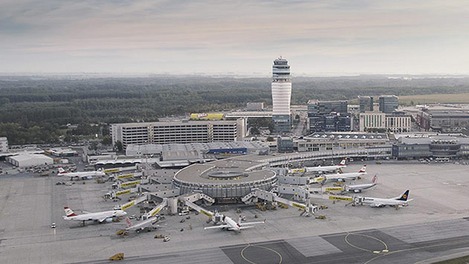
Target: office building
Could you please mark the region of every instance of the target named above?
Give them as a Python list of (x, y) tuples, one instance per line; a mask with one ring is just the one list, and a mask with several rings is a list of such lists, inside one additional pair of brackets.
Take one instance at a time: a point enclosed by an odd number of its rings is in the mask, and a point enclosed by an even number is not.
[(363, 113), (367, 111), (373, 111), (373, 103), (374, 105), (373, 97), (367, 96), (358, 96), (359, 102), (359, 109), (361, 113)]
[(327, 101), (309, 100), (308, 103), (308, 116), (323, 115), (329, 114), (333, 112), (343, 114), (347, 114), (348, 110), (348, 102), (344, 100), (336, 101)]
[(281, 57), (274, 61), (272, 73), (273, 73), (271, 89), (272, 93), (272, 106), (273, 104), (272, 118), (274, 125), (274, 133), (286, 133), (290, 132), (291, 128), (291, 116), (290, 107), (291, 97), (291, 93), (292, 85), (291, 87), (290, 67), (287, 60)]
[(316, 132), (323, 132), (346, 131), (351, 131), (352, 118), (348, 112), (348, 101), (328, 101), (308, 100), (308, 118), (309, 130), (311, 133)]
[(369, 132), (407, 132), (411, 131), (411, 116), (403, 113), (397, 112), (392, 114), (388, 114), (380, 112), (366, 112), (364, 113), (360, 113), (359, 124), (359, 130)]
[(399, 100), (397, 96), (393, 95), (383, 95), (379, 97), (379, 111), (383, 112), (384, 113), (391, 113), (395, 111), (398, 108), (399, 104)]
[(6, 137), (0, 137), (0, 153), (3, 153), (8, 152), (8, 141)]

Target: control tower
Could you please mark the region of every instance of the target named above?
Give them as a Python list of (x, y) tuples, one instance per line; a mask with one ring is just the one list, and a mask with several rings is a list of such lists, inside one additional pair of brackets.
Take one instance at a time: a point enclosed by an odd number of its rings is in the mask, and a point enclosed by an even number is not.
[(291, 97), (291, 93), (292, 85), (291, 87), (290, 67), (287, 60), (281, 57), (275, 60), (274, 59), (273, 69), (273, 73), (271, 91), (272, 89), (272, 98), (273, 110), (272, 117), (274, 125), (274, 132), (279, 134), (284, 133), (290, 132), (291, 128), (291, 116), (290, 107)]

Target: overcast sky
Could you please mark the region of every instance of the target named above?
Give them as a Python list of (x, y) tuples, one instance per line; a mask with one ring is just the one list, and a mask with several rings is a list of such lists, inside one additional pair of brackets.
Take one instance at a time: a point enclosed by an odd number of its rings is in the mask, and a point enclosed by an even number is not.
[(310, 75), (314, 76), (331, 75), (379, 73), (402, 74), (469, 74), (469, 1), (461, 0), (335, 0), (313, 1), (289, 0), (281, 1), (217, 0), (211, 1), (153, 0), (0, 0), (0, 72), (84, 72), (131, 73), (215, 74), (219, 73), (271, 75), (272, 61), (280, 55), (289, 60), (293, 75)]

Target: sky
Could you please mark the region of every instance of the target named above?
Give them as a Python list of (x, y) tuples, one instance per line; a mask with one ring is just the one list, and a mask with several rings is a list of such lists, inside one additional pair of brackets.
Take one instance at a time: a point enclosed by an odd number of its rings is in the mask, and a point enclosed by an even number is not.
[(469, 74), (469, 0), (293, 0), (258, 0), (216, 0), (212, 1), (158, 0), (0, 0), (0, 73), (93, 73), (194, 74), (271, 75), (273, 60), (281, 56), (290, 62), (292, 76), (324, 76), (366, 74)]

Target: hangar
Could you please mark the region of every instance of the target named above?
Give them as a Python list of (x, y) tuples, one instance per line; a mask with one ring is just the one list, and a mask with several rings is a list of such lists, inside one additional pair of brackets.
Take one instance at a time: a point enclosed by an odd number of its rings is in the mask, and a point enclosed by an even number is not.
[(45, 165), (49, 165), (54, 163), (53, 159), (45, 155), (41, 154), (32, 154), (28, 153), (26, 154), (20, 154), (15, 156), (11, 156), (6, 158), (8, 162), (15, 166), (23, 168), (24, 167), (38, 166)]

